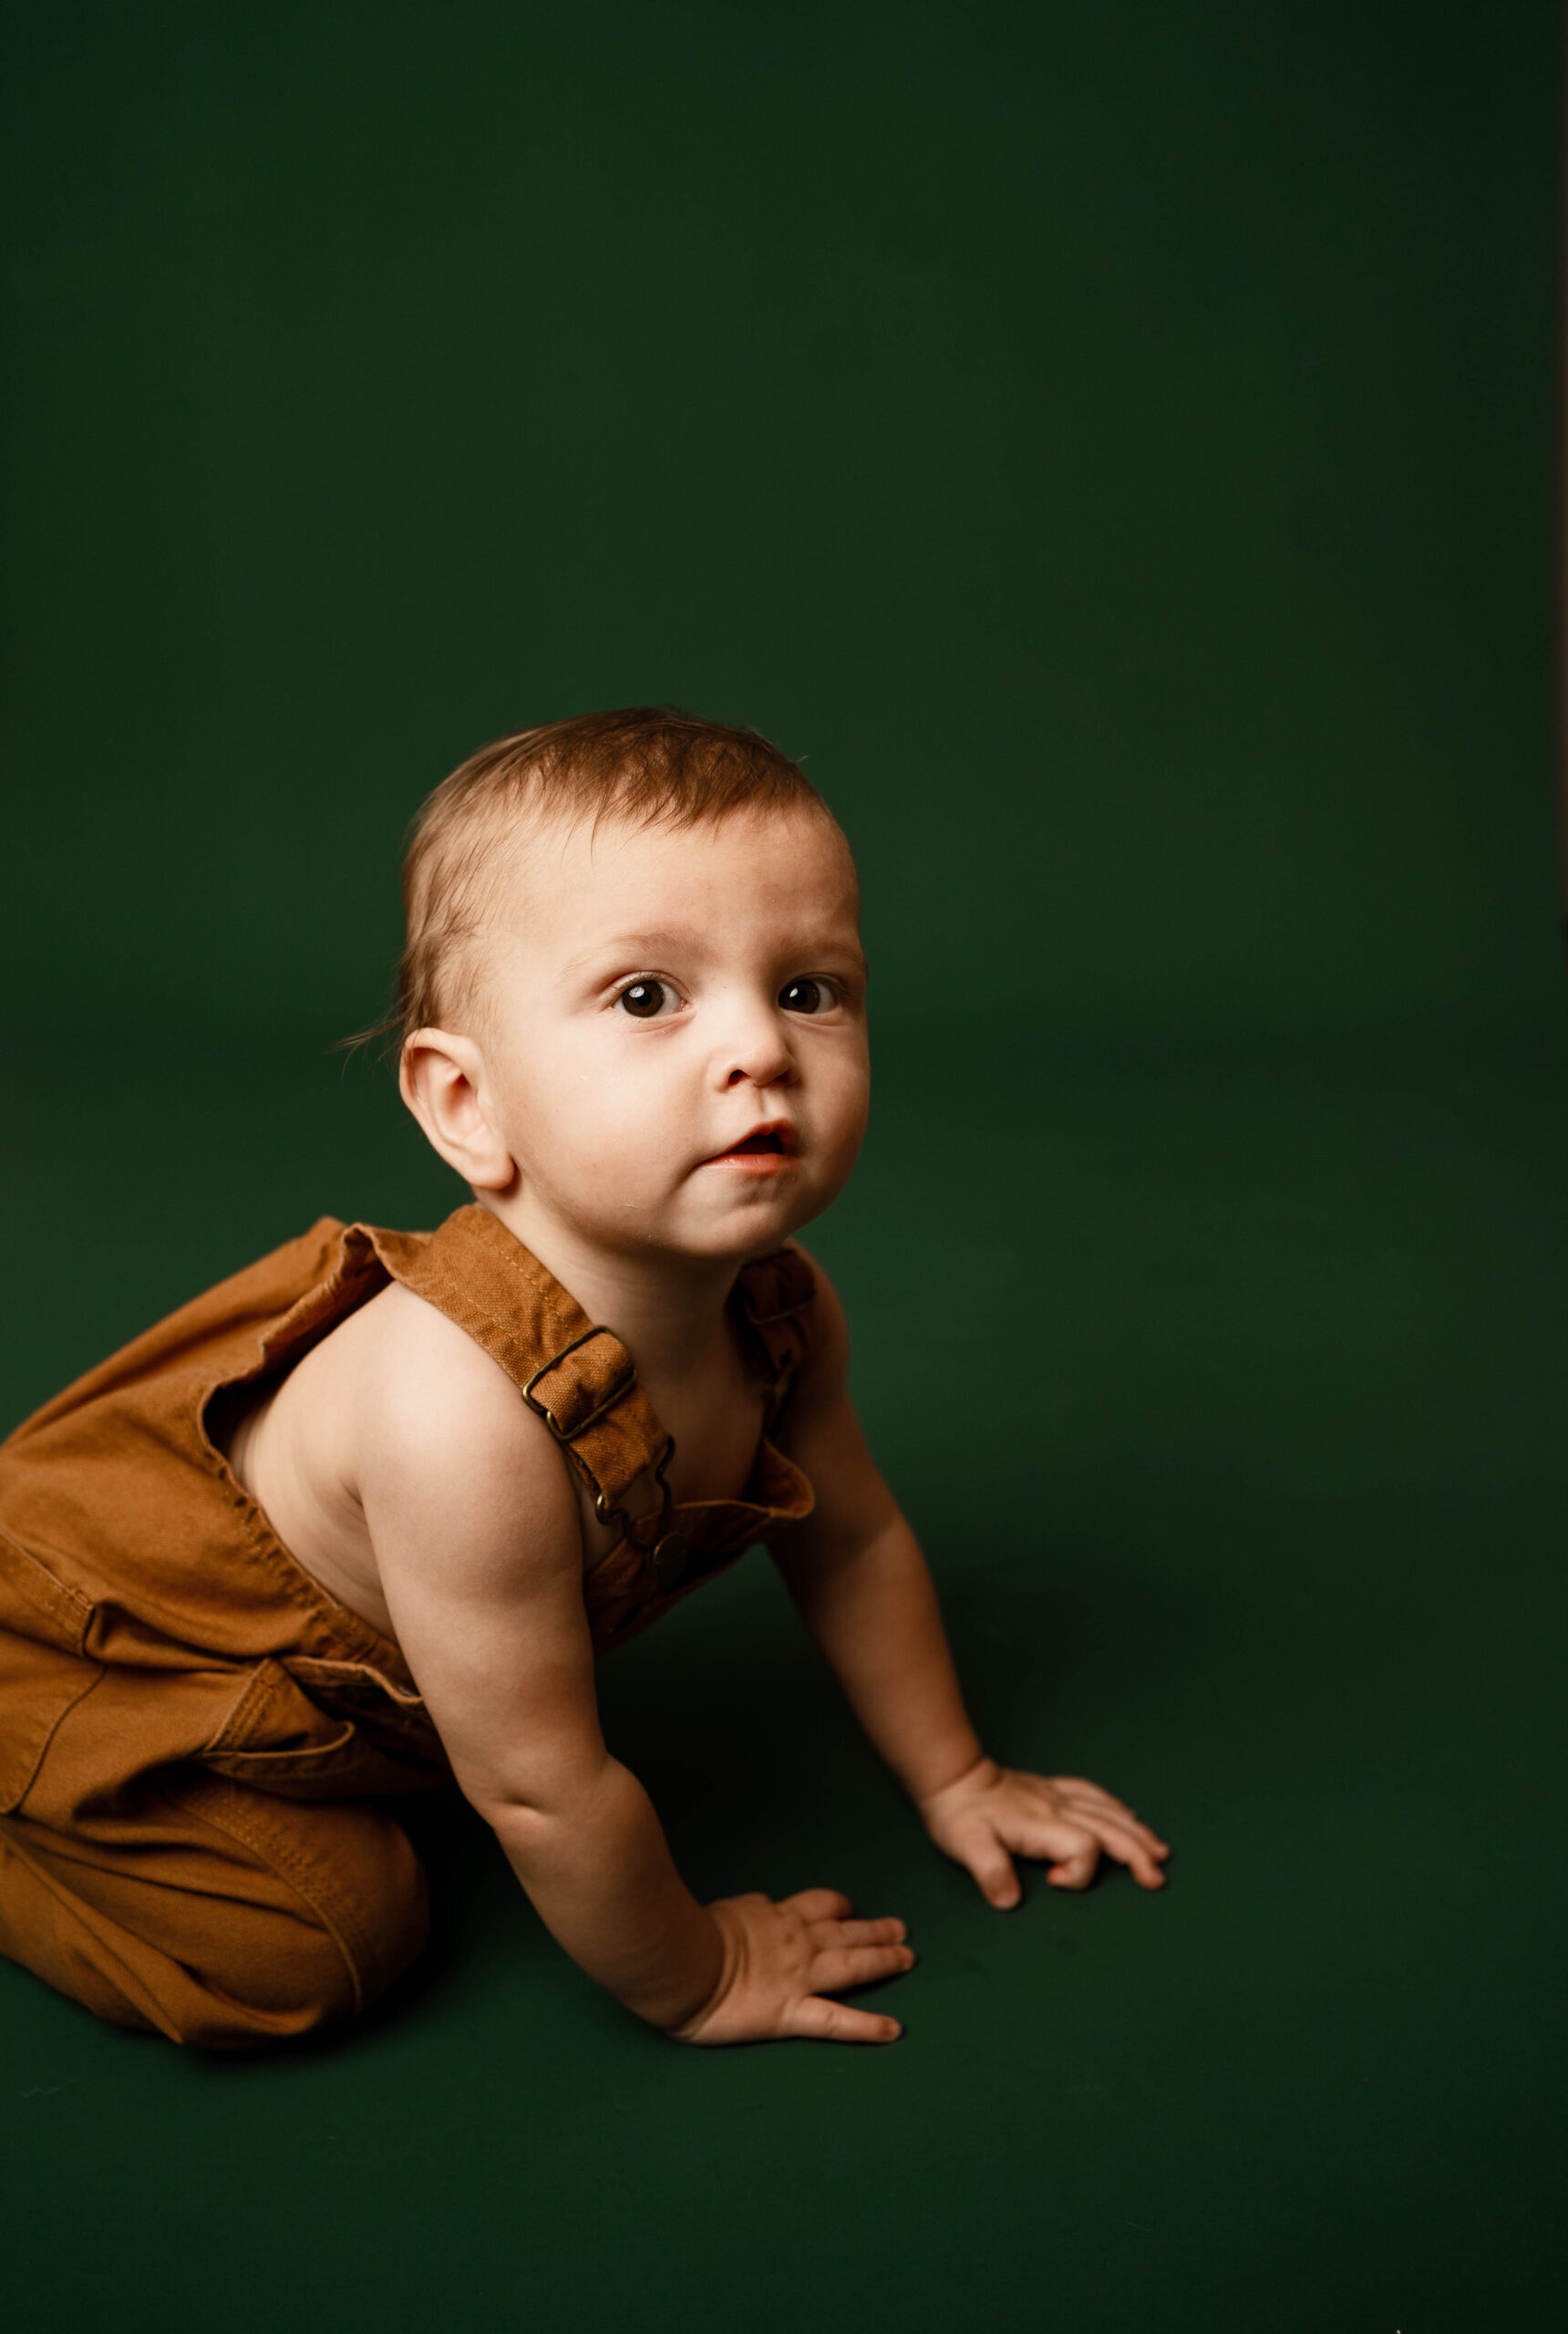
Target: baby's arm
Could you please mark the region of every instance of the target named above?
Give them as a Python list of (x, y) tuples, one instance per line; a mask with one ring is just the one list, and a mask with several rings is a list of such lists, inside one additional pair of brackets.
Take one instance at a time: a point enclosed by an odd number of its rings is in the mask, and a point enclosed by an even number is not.
[(557, 1450), (501, 1372), (460, 1332), (408, 1296), (377, 1383), (366, 1386), (359, 1430), (361, 1496), (394, 1627), (467, 1796), (490, 1824), (545, 1925), (582, 1967), (643, 2019), (687, 2040), (725, 2041), (797, 2034), (840, 2040), (892, 2040), (897, 2022), (824, 1998), (827, 1993), (894, 1974), (910, 1964), (902, 1922), (853, 1922), (847, 1901), (821, 1889), (776, 1904), (754, 1895), (702, 1907), (681, 1881), (653, 1807), (636, 1778), (608, 1752), (600, 1731), (582, 1585), (582, 1546), (576, 1496)]
[(1168, 1848), (1118, 1800), (1079, 1777), (1043, 1778), (1006, 1770), (986, 1757), (965, 1711), (931, 1578), (917, 1542), (871, 1459), (847, 1392), (848, 1335), (838, 1299), (817, 1265), (819, 1332), (780, 1441), (815, 1485), (818, 1504), (810, 1518), (778, 1535), (773, 1552), (793, 1598), (872, 1741), (913, 1798), (936, 1844), (968, 1869), (992, 1905), (1007, 1908), (1020, 1898), (1012, 1854), (1047, 1859), (1050, 1882), (1070, 1889), (1087, 1886), (1103, 1853), (1127, 1864), (1142, 1886), (1159, 1888)]

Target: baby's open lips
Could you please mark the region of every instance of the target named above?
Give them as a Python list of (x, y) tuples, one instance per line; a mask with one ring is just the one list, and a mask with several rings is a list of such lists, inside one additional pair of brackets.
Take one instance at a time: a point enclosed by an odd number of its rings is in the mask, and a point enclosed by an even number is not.
[(799, 1141), (796, 1130), (785, 1121), (773, 1121), (754, 1129), (745, 1137), (723, 1152), (714, 1154), (709, 1163), (723, 1160), (772, 1156), (795, 1157), (799, 1152)]

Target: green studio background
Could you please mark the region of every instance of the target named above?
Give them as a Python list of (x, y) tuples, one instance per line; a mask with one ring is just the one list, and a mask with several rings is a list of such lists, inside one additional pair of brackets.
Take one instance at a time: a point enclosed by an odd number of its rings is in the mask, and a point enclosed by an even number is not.
[(382, 2019), (334, 2048), (229, 2064), (119, 2034), (0, 1967), (8, 2301), (26, 2334), (133, 2328), (708, 2327), (1396, 2329), (1543, 2323), (1560, 2288), (1551, 2122), (1563, 2071), (1546, 1949), (1560, 1918), (1564, 1056), (1551, 811), (1559, 24), (1546, 5), (59, 5), (5, 18), (7, 808), (3, 885), (6, 1424), (152, 1317), (323, 1213), (429, 1223), (459, 1197), (404, 1122), (386, 1076), (327, 1049), (381, 1009), (395, 951), (400, 831), (428, 786), (482, 738), (583, 707), (663, 697), (758, 724), (808, 760), (861, 852), (874, 967), (880, 1095), (865, 1165), (815, 1240), (851, 1303), (862, 1410), (938, 1572), (982, 1729), (1004, 1754), (1123, 1791), (1177, 1843), (1175, 1883), (1154, 1903), (1119, 1879), (1000, 1919), (922, 1845), (756, 1559), (603, 1669), (611, 1738), (650, 1782), (692, 1883), (707, 1893), (830, 1881), (911, 1920), (922, 1967), (890, 1994), (909, 2028), (897, 2050), (682, 2053), (633, 2025), (560, 1957), (462, 1810), (430, 1827), (443, 1912), (427, 1970)]

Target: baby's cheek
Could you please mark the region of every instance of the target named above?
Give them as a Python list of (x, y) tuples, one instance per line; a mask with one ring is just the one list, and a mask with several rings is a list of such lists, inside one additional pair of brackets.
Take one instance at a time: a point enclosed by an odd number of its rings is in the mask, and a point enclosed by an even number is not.
[(634, 1107), (630, 1097), (624, 1108), (599, 1114), (577, 1129), (568, 1149), (567, 1171), (580, 1199), (619, 1213), (655, 1206), (668, 1196), (674, 1167), (679, 1157), (678, 1130), (667, 1128)]
[(828, 1115), (820, 1149), (824, 1178), (835, 1191), (846, 1182), (858, 1158), (866, 1131), (867, 1113), (861, 1097), (853, 1095), (844, 1098), (844, 1108)]
[(673, 1113), (657, 1086), (630, 1069), (615, 1069), (573, 1048), (537, 1062), (526, 1093), (519, 1096), (520, 1139), (542, 1171), (596, 1186), (602, 1182), (640, 1183), (669, 1148)]

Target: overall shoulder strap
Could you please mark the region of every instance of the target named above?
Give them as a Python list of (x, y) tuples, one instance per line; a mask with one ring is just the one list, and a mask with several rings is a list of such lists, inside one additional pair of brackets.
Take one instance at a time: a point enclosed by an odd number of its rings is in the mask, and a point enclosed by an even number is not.
[(812, 1317), (816, 1295), (815, 1275), (808, 1259), (794, 1247), (782, 1247), (742, 1267), (737, 1282), (737, 1298), (742, 1315), (770, 1370), (766, 1424), (770, 1434), (788, 1407), (800, 1368), (810, 1353)]
[(631, 1530), (621, 1502), (635, 1478), (649, 1472), (662, 1489), (672, 1445), (639, 1386), (631, 1355), (611, 1329), (593, 1323), (562, 1286), (489, 1210), (476, 1203), (461, 1207), (428, 1235), (376, 1232), (377, 1251), (390, 1275), (462, 1328), (502, 1368), (543, 1420), (591, 1491), (602, 1523)]

